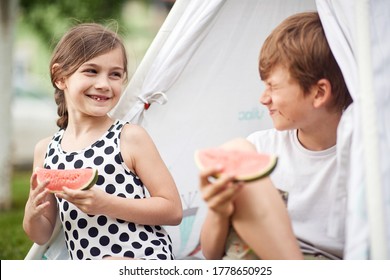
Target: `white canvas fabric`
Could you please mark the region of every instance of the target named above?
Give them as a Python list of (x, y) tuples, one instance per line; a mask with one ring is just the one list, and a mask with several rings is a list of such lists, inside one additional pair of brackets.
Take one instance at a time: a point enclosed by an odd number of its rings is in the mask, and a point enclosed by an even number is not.
[[(145, 104), (150, 105), (156, 102), (161, 105), (166, 103), (167, 98), (164, 93), (172, 86), (181, 74), (184, 68), (205, 37), (211, 24), (225, 0), (215, 0), (213, 1), (189, 1), (180, 18), (175, 17), (172, 21), (177, 21), (173, 28), (175, 32), (170, 32), (170, 36), (161, 40), (166, 40), (160, 48), (143, 81), (139, 91), (130, 86), (125, 91), (122, 101), (115, 110), (117, 115), (122, 114), (122, 119), (135, 123), (141, 124), (143, 120), (143, 116), (145, 109)], [(164, 32), (165, 28), (172, 28), (170, 24), (166, 24), (162, 28), (160, 32)], [(136, 93), (137, 97), (135, 102), (128, 102)]]
[[(390, 258), (390, 178), (390, 163), (388, 155), (390, 154), (390, 114), (388, 109), (390, 104), (390, 87), (388, 80), (390, 73), (390, 31), (388, 27), (390, 16), (390, 2), (385, 0), (364, 0), (354, 1), (316, 0), (317, 7), (330, 45), (344, 75), (347, 85), (354, 100), (353, 106), (344, 114), (338, 132), (339, 168), (342, 179), (334, 194), (339, 198), (343, 192), (348, 192), (348, 201), (337, 201), (332, 207), (335, 219), (340, 216), (340, 211), (347, 211), (345, 259), (386, 259)], [(343, 229), (333, 228), (332, 234), (343, 234)]]

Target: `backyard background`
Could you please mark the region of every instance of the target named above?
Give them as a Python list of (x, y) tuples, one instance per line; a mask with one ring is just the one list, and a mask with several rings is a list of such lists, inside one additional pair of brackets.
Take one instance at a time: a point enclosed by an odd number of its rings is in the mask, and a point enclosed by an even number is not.
[[(16, 22), (13, 58), (13, 84), (11, 108), (12, 153), (11, 200), (10, 208), (0, 210), (0, 259), (19, 260), (24, 258), (32, 244), (23, 231), (22, 224), (24, 208), (28, 195), (34, 145), (40, 139), (56, 132), (56, 106), (52, 95), (53, 91), (49, 77), (48, 68), (52, 49), (60, 36), (72, 25), (78, 22), (95, 22), (118, 27), (118, 31), (124, 39), (127, 48), (129, 63), (129, 75), (134, 72), (169, 11), (174, 1), (154, 0), (131, 0), (111, 1), (99, 0), (83, 1), (61, 0), (54, 1), (44, 0), (19, 0), (19, 4)], [(4, 9), (4, 5), (0, 5), (0, 9)]]

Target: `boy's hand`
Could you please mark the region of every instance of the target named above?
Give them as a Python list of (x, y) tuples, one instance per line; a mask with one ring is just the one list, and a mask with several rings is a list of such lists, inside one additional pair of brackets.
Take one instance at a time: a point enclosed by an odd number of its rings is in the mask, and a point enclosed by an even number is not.
[(225, 218), (229, 218), (233, 214), (234, 210), (234, 199), (239, 191), (243, 184), (242, 182), (234, 182), (234, 177), (227, 175), (222, 176), (216, 179), (211, 182), (209, 178), (216, 174), (220, 173), (221, 169), (217, 167), (206, 170), (200, 173), (200, 189), (204, 200), (207, 204), (209, 209), (218, 215)]

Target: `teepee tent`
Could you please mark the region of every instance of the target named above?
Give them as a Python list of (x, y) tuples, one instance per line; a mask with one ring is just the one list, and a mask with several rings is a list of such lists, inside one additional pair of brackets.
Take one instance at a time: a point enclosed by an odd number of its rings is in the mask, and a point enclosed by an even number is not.
[[(386, 157), (389, 153), (390, 124), (386, 124), (386, 109), (389, 105), (390, 88), (385, 83), (385, 75), (389, 76), (390, 38), (386, 24), (390, 15), (390, 3), (385, 0), (358, 1), (304, 0), (299, 1), (281, 0), (270, 1), (266, 0), (177, 0), (163, 25), (131, 80), (118, 106), (113, 110), (112, 115), (144, 126), (153, 138), (164, 160), (175, 179), (183, 202), (184, 217), (180, 226), (167, 228), (173, 240), (174, 252), (177, 258), (202, 257), (199, 245), (200, 228), (204, 218), (206, 208), (198, 190), (197, 170), (192, 156), (196, 149), (218, 145), (234, 137), (244, 137), (254, 131), (271, 127), (272, 123), (258, 101), (263, 86), (258, 76), (257, 64), (259, 51), (263, 42), (272, 29), (286, 17), (297, 12), (318, 10), (332, 49), (341, 67), (354, 100), (353, 106), (345, 113), (340, 128), (340, 144), (338, 148), (341, 184), (334, 189), (335, 198), (342, 197), (343, 193), (348, 192), (348, 202), (338, 198), (332, 206), (332, 224), (339, 216), (340, 211), (348, 211), (348, 222), (345, 228), (331, 227), (329, 234), (347, 234), (346, 257), (362, 259), (375, 258), (389, 258), (390, 248), (388, 243), (390, 219), (390, 174), (389, 161)], [(46, 246), (33, 246), (27, 258), (40, 258), (43, 254), (48, 258), (61, 258), (60, 253), (63, 243), (61, 233), (54, 236), (48, 251)], [(360, 107), (369, 103), (367, 108)], [(366, 197), (371, 198), (366, 204)], [(368, 125), (363, 123), (369, 119)]]

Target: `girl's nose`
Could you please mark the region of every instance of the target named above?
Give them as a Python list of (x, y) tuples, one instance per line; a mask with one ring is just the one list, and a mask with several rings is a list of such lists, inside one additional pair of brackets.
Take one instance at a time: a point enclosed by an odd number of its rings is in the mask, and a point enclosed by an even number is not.
[(102, 75), (98, 76), (95, 84), (95, 88), (100, 90), (104, 90), (104, 91), (109, 89), (109, 81), (108, 77), (105, 76), (105, 75)]

